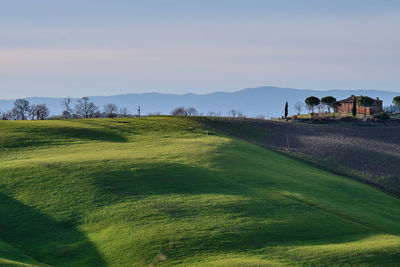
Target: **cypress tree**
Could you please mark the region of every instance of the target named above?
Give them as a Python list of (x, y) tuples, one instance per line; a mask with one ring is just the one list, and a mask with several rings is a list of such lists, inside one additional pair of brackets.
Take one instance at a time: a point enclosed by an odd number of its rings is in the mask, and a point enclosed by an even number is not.
[(355, 117), (357, 113), (357, 103), (356, 98), (354, 98), (352, 110), (352, 115)]
[(288, 114), (288, 103), (286, 100), (285, 109), (285, 118), (287, 118)]

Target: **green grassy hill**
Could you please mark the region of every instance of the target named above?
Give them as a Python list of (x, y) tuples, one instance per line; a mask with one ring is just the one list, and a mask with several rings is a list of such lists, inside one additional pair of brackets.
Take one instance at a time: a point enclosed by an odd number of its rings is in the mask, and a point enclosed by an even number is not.
[(182, 265), (189, 266), (344, 265), (396, 266), (400, 261), (400, 200), (359, 182), (324, 171), (266, 149), (216, 133), (208, 134), (196, 121), (167, 117), (137, 119), (45, 121), (0, 121), (0, 265), (11, 266), (117, 266)]
[(380, 122), (356, 122), (352, 121), (346, 122), (331, 121), (307, 122), (290, 122), (241, 118), (225, 118), (195, 117), (196, 120), (210, 128), (234, 137), (290, 156), (296, 159), (304, 161), (337, 174), (350, 177), (376, 187), (400, 198), (400, 181), (399, 177), (400, 171), (400, 122), (393, 121), (384, 123)]

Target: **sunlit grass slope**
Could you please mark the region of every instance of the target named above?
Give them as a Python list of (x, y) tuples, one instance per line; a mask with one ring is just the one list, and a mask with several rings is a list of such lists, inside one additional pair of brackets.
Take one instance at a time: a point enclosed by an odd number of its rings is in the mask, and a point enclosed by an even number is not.
[(191, 120), (167, 117), (137, 119), (0, 122), (0, 265), (112, 266), (184, 265), (189, 266), (338, 265), (367, 265), (394, 266), (400, 263), (400, 200), (361, 183), (329, 173), (251, 144), (214, 133), (207, 135), (203, 127)]

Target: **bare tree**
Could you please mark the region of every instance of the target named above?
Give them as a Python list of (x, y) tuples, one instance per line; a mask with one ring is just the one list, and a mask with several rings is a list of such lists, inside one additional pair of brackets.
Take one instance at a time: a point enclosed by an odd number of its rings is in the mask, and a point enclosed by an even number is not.
[(30, 106), (29, 114), (29, 118), (32, 120), (36, 120), (34, 119), (38, 116), (36, 116), (39, 111), (38, 110), (38, 105), (34, 105), (34, 104)]
[(72, 117), (73, 109), (72, 111), (71, 104), (71, 97), (67, 97), (63, 99), (62, 104), (64, 106), (63, 117), (68, 119)]
[(3, 120), (12, 120), (13, 118), (13, 112), (11, 111), (6, 111), (8, 112), (3, 112), (1, 118)]
[(32, 120), (36, 119), (35, 118), (36, 112), (36, 105), (31, 105), (30, 108), (28, 117)]
[(14, 107), (12, 111), (12, 112), (14, 115), (14, 119), (18, 119), (25, 120), (27, 119), (30, 113), (30, 108), (31, 108), (28, 100), (22, 99), (17, 99), (14, 103)]
[(78, 102), (75, 107), (76, 113), (81, 117), (86, 118), (90, 118), (94, 117), (95, 113), (97, 113), (98, 109), (96, 105), (92, 102), (89, 102), (89, 98), (87, 97), (82, 97), (82, 98), (78, 100)]
[(174, 109), (171, 113), (171, 115), (176, 116), (187, 116), (187, 112), (185, 108), (183, 107), (178, 107)]
[(229, 111), (228, 115), (232, 117), (236, 117), (237, 113), (238, 113), (238, 111), (234, 109), (233, 109)]
[(40, 104), (36, 105), (33, 105), (31, 108), (31, 117), (33, 121), (36, 117), (36, 120), (42, 120), (46, 119), (49, 115), (49, 110), (45, 104)]
[(49, 116), (50, 112), (48, 108), (45, 104), (40, 104), (38, 105), (37, 106), (38, 111), (37, 115), (38, 119), (43, 120), (47, 118)]
[(199, 113), (198, 112), (194, 107), (190, 107), (186, 109), (187, 115), (191, 116), (195, 116)]
[(104, 106), (104, 111), (107, 117), (110, 118), (115, 118), (117, 115), (118, 107), (114, 104), (108, 104)]
[(297, 101), (294, 106), (295, 110), (296, 110), (298, 115), (300, 115), (303, 108), (303, 103), (301, 101)]
[(125, 106), (124, 108), (120, 108), (119, 112), (119, 116), (123, 118), (126, 117), (130, 116), (129, 115), (129, 112), (127, 108)]

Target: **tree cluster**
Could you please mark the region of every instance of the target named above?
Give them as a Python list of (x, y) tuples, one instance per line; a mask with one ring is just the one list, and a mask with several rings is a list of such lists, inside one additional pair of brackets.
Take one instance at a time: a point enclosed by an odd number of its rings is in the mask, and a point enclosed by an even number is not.
[(193, 107), (186, 108), (182, 106), (181, 107), (177, 107), (171, 111), (171, 115), (176, 116), (197, 116), (198, 114), (197, 110)]
[(103, 111), (100, 111), (99, 107), (94, 103), (90, 101), (89, 97), (83, 97), (77, 100), (77, 102), (72, 109), (71, 98), (67, 97), (62, 102), (64, 109), (63, 113), (63, 117), (67, 119), (72, 118), (109, 118), (124, 117), (128, 117), (133, 116), (129, 112), (127, 108), (120, 108), (116, 105), (111, 103), (107, 104), (103, 107)]
[(231, 117), (245, 118), (245, 116), (241, 111), (234, 109), (233, 109), (229, 111), (228, 114)]
[[(98, 107), (94, 103), (90, 101), (89, 97), (83, 97), (78, 99), (74, 107), (72, 107), (72, 99), (68, 97), (62, 100), (63, 111), (61, 115), (61, 118), (67, 119), (76, 118), (104, 118), (127, 117), (131, 116), (126, 108), (119, 108), (114, 104), (108, 104), (104, 106), (103, 111), (100, 111)], [(50, 111), (46, 105), (44, 104), (31, 105), (27, 99), (17, 99), (14, 103), (14, 107), (9, 111), (0, 114), (0, 118), (4, 120), (42, 120), (47, 119), (50, 115)]]
[(44, 104), (31, 105), (28, 100), (22, 99), (17, 99), (14, 103), (14, 107), (9, 111), (5, 112), (1, 114), (1, 119), (6, 120), (42, 120), (46, 119), (49, 115), (49, 111), (48, 107)]
[[(314, 96), (311, 96), (305, 99), (305, 103), (311, 113), (315, 113), (314, 112), (316, 106), (318, 108), (318, 112), (320, 112), (327, 109), (329, 114), (330, 112), (331, 114), (331, 109), (335, 109), (339, 104), (333, 96), (327, 96), (320, 99)], [(295, 107), (299, 113), (301, 109), (301, 103), (296, 103)]]

